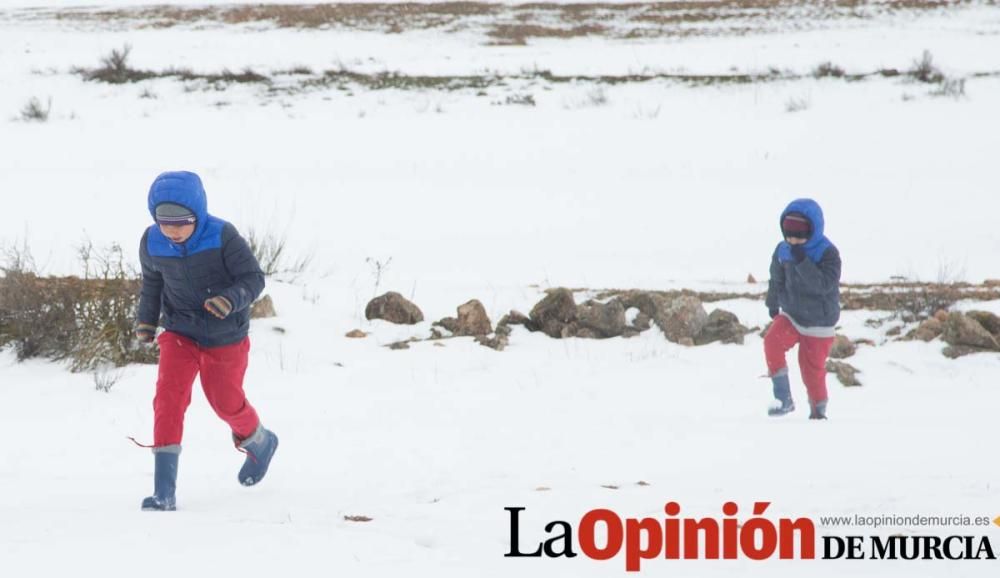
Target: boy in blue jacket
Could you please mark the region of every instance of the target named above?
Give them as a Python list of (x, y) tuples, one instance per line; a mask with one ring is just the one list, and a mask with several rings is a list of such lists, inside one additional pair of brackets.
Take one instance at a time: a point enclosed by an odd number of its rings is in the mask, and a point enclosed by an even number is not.
[[(243, 381), (248, 362), (249, 308), (264, 288), (266, 279), (248, 245), (232, 225), (207, 213), (207, 197), (200, 178), (192, 172), (167, 172), (156, 177), (148, 193), (148, 208), (155, 222), (144, 232), (140, 247), (142, 282), (136, 330), (138, 340), (147, 344), (157, 340), (160, 352), (154, 409), (154, 494), (141, 502), (144, 510), (175, 510), (175, 487), (185, 411), (190, 403), (194, 378), (200, 373), (202, 388), (214, 412), (230, 426), (235, 444), (248, 455), (237, 478), (245, 486), (255, 485), (264, 477), (278, 444), (278, 437), (261, 425), (259, 417), (244, 395)], [(165, 330), (156, 338), (157, 326)]]
[(772, 257), (766, 304), (773, 322), (764, 340), (765, 354), (776, 402), (768, 412), (773, 416), (785, 415), (796, 409), (792, 398), (785, 353), (797, 344), (801, 375), (808, 393), (811, 419), (825, 419), (828, 399), (826, 384), (826, 361), (834, 340), (835, 328), (840, 316), (840, 291), (841, 262), (839, 251), (824, 235), (824, 218), (820, 206), (812, 199), (797, 199), (782, 212), (779, 222), (784, 240), (777, 245)]

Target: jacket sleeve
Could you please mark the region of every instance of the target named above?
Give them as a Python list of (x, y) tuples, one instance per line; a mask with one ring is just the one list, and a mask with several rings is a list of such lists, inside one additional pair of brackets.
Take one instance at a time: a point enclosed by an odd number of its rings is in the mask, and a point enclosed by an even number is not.
[(818, 264), (807, 258), (794, 267), (795, 285), (801, 292), (817, 295), (827, 295), (835, 293), (839, 287), (841, 272), (841, 262), (839, 251), (834, 247), (830, 247), (824, 253)]
[(259, 297), (265, 286), (265, 277), (256, 258), (247, 243), (232, 225), (226, 225), (222, 238), (222, 252), (224, 264), (228, 273), (233, 280), (233, 284), (220, 293), (232, 304), (234, 311), (241, 311), (247, 308)]
[(779, 292), (784, 287), (785, 281), (784, 269), (778, 259), (778, 248), (776, 247), (772, 257), (770, 268), (770, 276), (767, 294), (765, 304), (769, 310), (779, 308)]
[(137, 317), (137, 322), (158, 327), (160, 316), (162, 292), (164, 283), (162, 274), (153, 267), (152, 260), (148, 252), (147, 245), (148, 230), (142, 237), (139, 254), (142, 274), (142, 278)]

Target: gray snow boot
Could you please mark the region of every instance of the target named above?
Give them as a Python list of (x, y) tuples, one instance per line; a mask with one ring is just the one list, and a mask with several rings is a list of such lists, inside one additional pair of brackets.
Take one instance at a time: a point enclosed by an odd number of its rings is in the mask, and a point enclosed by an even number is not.
[[(278, 446), (278, 439), (276, 435), (259, 424), (257, 428), (249, 437), (237, 442), (237, 447), (248, 455), (238, 475), (239, 482), (245, 486), (252, 486), (260, 482), (266, 474), (271, 460)], [(234, 440), (238, 439), (234, 435)]]
[(811, 408), (809, 419), (814, 420), (826, 420), (827, 418), (826, 414), (827, 400), (821, 401), (816, 403), (810, 402)]
[(179, 454), (182, 447), (178, 445), (154, 448), (155, 469), (154, 476), (154, 494), (144, 499), (140, 508), (145, 511), (174, 511), (176, 507), (175, 493)]
[(772, 404), (768, 411), (768, 415), (776, 417), (785, 415), (794, 411), (795, 407), (790, 390), (790, 384), (787, 369), (783, 369), (771, 377), (773, 386), (773, 392), (776, 402)]

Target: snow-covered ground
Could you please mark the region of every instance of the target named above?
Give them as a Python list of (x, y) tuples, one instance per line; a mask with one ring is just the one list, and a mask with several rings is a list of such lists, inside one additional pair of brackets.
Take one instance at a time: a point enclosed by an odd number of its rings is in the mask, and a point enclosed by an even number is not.
[[(541, 525), (604, 506), (630, 516), (659, 516), (665, 501), (678, 500), (687, 511), (716, 516), (724, 502), (772, 501), (775, 518), (843, 514), (999, 514), (995, 429), (1000, 358), (988, 354), (947, 361), (936, 342), (862, 347), (851, 363), (862, 369), (863, 388), (842, 388), (831, 375), (831, 421), (811, 424), (803, 411), (780, 421), (762, 415), (770, 396), (759, 336), (740, 346), (679, 347), (654, 330), (630, 340), (554, 340), (516, 328), (502, 354), (460, 338), (394, 352), (379, 346), (429, 329), (364, 322), (363, 309), (376, 290), (372, 262), (391, 260), (377, 290), (398, 290), (421, 306), (429, 322), (453, 314), (455, 306), (478, 297), (494, 321), (513, 307), (526, 312), (547, 286), (760, 289), (745, 278), (766, 279), (780, 211), (791, 198), (811, 195), (825, 206), (829, 235), (843, 253), (845, 281), (881, 281), (895, 275), (933, 281), (999, 278), (995, 156), (1000, 147), (1000, 77), (972, 75), (1000, 71), (1000, 9), (980, 6), (821, 30), (764, 35), (628, 40), (597, 38), (530, 40), (526, 46), (486, 46), (479, 35), (414, 31), (401, 34), (215, 26), (138, 29), (20, 18), (16, 11), (0, 12), (0, 243), (27, 239), (47, 273), (71, 273), (79, 241), (123, 244), (131, 257), (149, 218), (144, 201), (148, 185), (161, 170), (194, 169), (205, 178), (210, 210), (246, 229), (286, 231), (294, 255), (313, 254), (312, 270), (292, 283), (270, 282), (279, 317), (253, 324), (248, 396), (283, 441), (267, 481), (248, 491), (234, 480), (242, 458), (230, 445), (227, 431), (197, 394), (188, 415), (176, 514), (159, 516), (137, 511), (152, 486), (152, 458), (124, 438), (150, 438), (155, 367), (127, 367), (109, 394), (94, 391), (93, 378), (41, 360), (18, 364), (8, 352), (0, 360), (0, 572), (10, 576), (231, 574), (241, 576), (618, 575), (625, 562), (508, 560), (508, 506), (524, 506), (525, 545), (542, 538)], [(929, 96), (933, 87), (899, 78), (790, 80), (700, 87), (665, 81), (603, 85), (523, 80), (485, 90), (268, 90), (267, 86), (234, 84), (222, 90), (169, 77), (118, 86), (84, 81), (70, 69), (88, 66), (128, 42), (135, 68), (275, 72), (292, 67), (439, 75), (510, 74), (546, 69), (556, 74), (621, 75), (646, 71), (706, 74), (787, 70), (804, 75), (826, 60), (858, 73), (889, 67), (905, 70), (928, 49), (945, 74), (966, 79), (964, 98)], [(649, 562), (646, 572), (699, 576), (748, 575), (993, 576), (997, 563), (684, 562)], [(735, 311), (749, 327), (767, 321), (761, 302), (734, 301), (711, 305)], [(878, 313), (848, 312), (841, 331), (856, 339), (883, 336), (863, 323)], [(48, 122), (17, 120), (30, 97), (52, 102)], [(951, 534), (947, 529), (893, 528), (905, 534)], [(507, 105), (507, 97), (527, 94), (536, 106)], [(373, 333), (364, 340), (342, 337), (356, 327)], [(4, 2), (1, 8), (68, 3)], [(1000, 303), (962, 304), (961, 308), (998, 309)], [(369, 515), (369, 523), (347, 522), (344, 515)]]

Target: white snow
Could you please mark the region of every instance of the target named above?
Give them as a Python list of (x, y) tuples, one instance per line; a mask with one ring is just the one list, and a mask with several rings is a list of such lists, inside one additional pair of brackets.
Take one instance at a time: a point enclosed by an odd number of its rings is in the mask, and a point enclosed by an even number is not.
[[(825, 207), (829, 235), (844, 256), (844, 281), (997, 278), (995, 151), (1000, 150), (1000, 78), (969, 78), (964, 99), (930, 97), (926, 86), (891, 78), (852, 83), (829, 79), (701, 88), (661, 82), (603, 87), (608, 103), (594, 107), (589, 84), (522, 84), (488, 91), (313, 91), (271, 94), (258, 85), (234, 85), (219, 92), (167, 78), (117, 86), (85, 82), (69, 69), (94, 66), (109, 50), (130, 42), (137, 68), (189, 67), (202, 73), (249, 67), (266, 74), (291, 67), (440, 74), (550, 70), (557, 74), (624, 74), (646, 70), (712, 74), (787, 69), (805, 74), (825, 60), (859, 73), (885, 66), (906, 69), (927, 48), (948, 75), (1000, 71), (1000, 17), (996, 8), (972, 7), (904, 19), (785, 34), (624, 42), (598, 39), (533, 41), (522, 47), (487, 47), (476, 34), (343, 32), (245, 28), (114, 29), (0, 15), (0, 244), (26, 239), (48, 273), (74, 273), (76, 243), (121, 243), (132, 258), (149, 217), (144, 200), (149, 183), (161, 170), (194, 169), (205, 179), (211, 211), (240, 227), (286, 231), (293, 255), (314, 254), (312, 269), (293, 283), (268, 283), (280, 317), (254, 322), (247, 393), (282, 443), (268, 478), (258, 488), (240, 488), (235, 477), (242, 458), (198, 391), (188, 413), (175, 514), (152, 515), (137, 508), (152, 488), (152, 457), (124, 438), (150, 441), (155, 366), (129, 366), (109, 394), (94, 391), (93, 377), (42, 360), (17, 363), (9, 351), (0, 360), (0, 573), (11, 576), (91, 575), (378, 576), (603, 576), (624, 573), (624, 562), (508, 560), (507, 506), (524, 506), (524, 546), (543, 538), (542, 525), (604, 506), (630, 516), (660, 516), (665, 501), (679, 501), (690, 514), (718, 516), (725, 501), (773, 501), (770, 516), (960, 514), (997, 516), (995, 430), (1000, 356), (945, 359), (939, 343), (882, 343), (891, 324), (872, 329), (864, 321), (889, 312), (845, 312), (841, 332), (877, 341), (850, 358), (865, 386), (845, 389), (830, 376), (830, 422), (810, 423), (793, 351), (789, 357), (798, 412), (781, 420), (765, 417), (770, 394), (760, 338), (752, 333), (745, 344), (685, 348), (667, 342), (656, 328), (630, 340), (553, 340), (517, 327), (502, 354), (461, 338), (394, 351), (379, 346), (419, 334), (470, 298), (480, 298), (494, 322), (511, 309), (527, 312), (548, 287), (765, 290), (743, 282), (749, 272), (765, 281), (780, 211), (793, 197), (813, 196)], [(993, 576), (996, 562), (652, 562), (644, 572), (690, 576), (940, 576)], [(377, 291), (397, 290), (420, 305), (428, 321), (410, 328), (363, 320), (364, 305), (376, 292), (373, 265), (391, 260)], [(742, 299), (705, 305), (734, 311), (748, 327), (767, 323), (762, 302)], [(15, 119), (31, 96), (53, 102), (50, 121), (32, 124)], [(535, 97), (535, 107), (495, 105), (513, 93)], [(870, 535), (869, 529), (820, 528), (821, 533)], [(1000, 303), (962, 303), (961, 308), (1000, 311)], [(365, 340), (342, 337), (354, 327), (373, 333)], [(14, 1), (1, 6), (93, 4)], [(785, 112), (790, 99), (807, 101), (802, 112)], [(938, 529), (896, 528), (906, 534), (945, 533)], [(344, 521), (346, 515), (370, 515), (368, 524)], [(996, 527), (962, 533), (998, 535)]]

